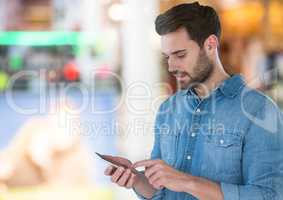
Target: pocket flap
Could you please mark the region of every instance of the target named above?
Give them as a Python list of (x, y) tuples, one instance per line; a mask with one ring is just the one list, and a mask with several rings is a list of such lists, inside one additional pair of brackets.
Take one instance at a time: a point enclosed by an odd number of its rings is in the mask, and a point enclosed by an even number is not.
[(226, 134), (216, 135), (207, 135), (206, 138), (206, 142), (215, 144), (217, 146), (223, 147), (227, 147), (235, 145), (236, 146), (240, 146), (241, 144), (241, 136), (236, 135), (232, 134), (228, 134), (224, 133)]

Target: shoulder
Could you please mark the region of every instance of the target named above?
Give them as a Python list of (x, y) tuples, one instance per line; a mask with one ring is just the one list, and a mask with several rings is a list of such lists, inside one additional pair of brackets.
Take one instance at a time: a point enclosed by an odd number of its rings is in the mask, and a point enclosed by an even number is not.
[(247, 86), (244, 86), (239, 96), (238, 97), (242, 106), (245, 110), (249, 110), (252, 113), (266, 112), (268, 110), (274, 112), (278, 112), (280, 113), (281, 111), (273, 99), (261, 92), (255, 89), (253, 89)]

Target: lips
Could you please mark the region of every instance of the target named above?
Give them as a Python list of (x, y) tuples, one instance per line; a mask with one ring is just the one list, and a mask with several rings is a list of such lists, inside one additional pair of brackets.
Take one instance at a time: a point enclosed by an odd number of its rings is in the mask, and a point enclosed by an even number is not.
[(184, 72), (176, 72), (178, 73), (174, 73), (174, 75), (176, 78), (177, 79), (182, 79), (186, 77), (188, 75)]

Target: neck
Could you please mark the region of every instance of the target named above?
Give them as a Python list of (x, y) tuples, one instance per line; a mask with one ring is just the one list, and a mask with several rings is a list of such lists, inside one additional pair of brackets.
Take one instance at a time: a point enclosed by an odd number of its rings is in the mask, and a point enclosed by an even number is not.
[(200, 98), (204, 98), (208, 97), (211, 92), (212, 91), (218, 87), (222, 82), (230, 77), (230, 75), (226, 72), (225, 71), (221, 63), (222, 62), (218, 62), (213, 65), (213, 70), (211, 73), (210, 77), (204, 82), (200, 85), (194, 88), (195, 90), (195, 91)]

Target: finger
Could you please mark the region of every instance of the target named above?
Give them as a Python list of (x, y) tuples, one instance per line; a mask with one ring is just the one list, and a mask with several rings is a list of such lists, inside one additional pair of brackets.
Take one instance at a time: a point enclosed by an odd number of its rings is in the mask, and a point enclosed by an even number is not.
[(164, 177), (164, 172), (162, 171), (158, 171), (152, 175), (148, 180), (150, 184), (154, 184), (157, 180)]
[(117, 167), (111, 165), (107, 167), (104, 173), (106, 176), (109, 176), (113, 174), (117, 168)]
[(146, 168), (144, 175), (149, 179), (153, 174), (160, 170), (161, 170), (161, 166), (159, 164), (155, 164), (157, 165), (154, 165), (150, 167)]
[(156, 178), (152, 183), (152, 180), (150, 180), (150, 184), (156, 189), (159, 190), (164, 188), (165, 186), (164, 185), (164, 181), (163, 183), (164, 178), (160, 177), (158, 178)]
[(131, 176), (126, 185), (126, 188), (130, 189), (131, 188), (134, 186), (135, 178), (136, 180), (136, 175), (132, 173)]
[(143, 161), (139, 161), (133, 164), (132, 166), (133, 168), (142, 167), (149, 167), (156, 164), (160, 162), (160, 160), (141, 160)]
[(126, 170), (125, 170), (123, 174), (119, 179), (117, 183), (118, 185), (123, 187), (124, 186), (125, 186), (127, 182), (131, 175), (131, 171), (128, 169)]
[(111, 178), (112, 183), (113, 181), (115, 184), (124, 172), (124, 168), (123, 167), (119, 167), (114, 173)]
[(156, 180), (152, 185), (155, 189), (159, 190), (164, 188), (164, 185), (161, 178), (160, 178)]

